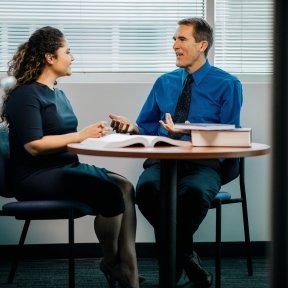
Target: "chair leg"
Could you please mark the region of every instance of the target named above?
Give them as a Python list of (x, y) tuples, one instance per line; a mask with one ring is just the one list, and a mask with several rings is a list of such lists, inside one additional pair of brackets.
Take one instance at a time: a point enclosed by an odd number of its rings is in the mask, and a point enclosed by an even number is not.
[(240, 188), (242, 200), (242, 208), (243, 222), (244, 230), (245, 242), (247, 261), (247, 265), (248, 275), (251, 276), (253, 275), (252, 261), (251, 246), (250, 236), (249, 229), (248, 212), (247, 205), (246, 192), (244, 176), (245, 176), (245, 169), (244, 158), (241, 158), (240, 163)]
[(245, 244), (247, 260), (247, 267), (248, 275), (251, 276), (253, 275), (252, 259), (251, 248), (251, 243), (250, 239), (249, 226), (248, 215), (246, 199), (244, 199), (244, 201), (242, 203), (243, 223), (244, 228)]
[(222, 206), (220, 202), (217, 204), (216, 211), (216, 250), (215, 269), (215, 288), (221, 288), (221, 210)]
[(69, 230), (69, 288), (74, 288), (75, 286), (75, 268), (74, 249), (74, 210), (72, 209), (70, 209), (69, 214), (69, 224), (68, 222)]
[(28, 230), (31, 220), (26, 220), (25, 221), (21, 234), (19, 242), (16, 249), (15, 253), (10, 270), (10, 272), (8, 278), (8, 283), (10, 283), (11, 284), (13, 282), (17, 267), (19, 260), (19, 256), (20, 256), (23, 249), (24, 244)]

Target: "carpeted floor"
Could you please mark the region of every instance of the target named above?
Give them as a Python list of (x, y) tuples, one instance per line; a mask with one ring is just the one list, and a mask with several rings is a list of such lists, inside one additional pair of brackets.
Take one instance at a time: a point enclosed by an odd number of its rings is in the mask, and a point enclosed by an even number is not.
[[(45, 260), (22, 260), (19, 265), (13, 284), (7, 284), (7, 279), (10, 263), (6, 262), (0, 261), (0, 288), (20, 288), (24, 287), (31, 288), (63, 288), (68, 287), (67, 270), (68, 264), (67, 260), (59, 259), (49, 259)], [(222, 263), (222, 288), (269, 288), (269, 282), (270, 268), (267, 260), (263, 258), (253, 258), (253, 262), (254, 276), (247, 276), (246, 260), (237, 258), (223, 258)], [(103, 275), (98, 268), (100, 259), (86, 259), (76, 259), (76, 288), (106, 288), (108, 286)], [(153, 259), (142, 258), (138, 260), (139, 271), (146, 279), (145, 283), (141, 284), (141, 288), (153, 288), (157, 287), (158, 279), (158, 273), (157, 262)], [(210, 258), (203, 258), (202, 265), (210, 271), (214, 273), (214, 259)], [(192, 286), (187, 282), (188, 278), (184, 275), (177, 287), (187, 288)]]

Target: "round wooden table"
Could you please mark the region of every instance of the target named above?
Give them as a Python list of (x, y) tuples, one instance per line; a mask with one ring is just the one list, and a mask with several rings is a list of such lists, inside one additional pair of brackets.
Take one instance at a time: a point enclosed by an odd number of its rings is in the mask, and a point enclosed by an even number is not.
[(176, 197), (177, 193), (176, 189), (177, 179), (177, 160), (184, 159), (205, 159), (253, 157), (268, 154), (270, 151), (270, 146), (264, 144), (254, 143), (249, 148), (243, 147), (197, 147), (193, 146), (189, 147), (164, 146), (158, 147), (138, 147), (110, 148), (88, 147), (80, 143), (68, 144), (68, 150), (73, 153), (78, 154), (94, 156), (116, 157), (135, 158), (147, 158), (160, 159), (161, 173), (161, 198), (165, 204), (161, 207), (160, 232), (161, 243), (160, 247), (159, 270), (159, 287), (164, 288), (172, 288), (176, 287), (175, 274), (176, 252)]

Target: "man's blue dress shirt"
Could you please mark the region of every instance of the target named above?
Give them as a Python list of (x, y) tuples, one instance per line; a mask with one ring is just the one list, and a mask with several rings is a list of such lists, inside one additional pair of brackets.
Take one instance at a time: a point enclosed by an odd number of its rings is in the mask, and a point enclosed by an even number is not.
[[(194, 79), (191, 89), (192, 96), (188, 118), (187, 120), (193, 123), (215, 123), (234, 124), (240, 128), (240, 112), (243, 100), (242, 91), (242, 86), (239, 80), (234, 76), (216, 67), (211, 66), (207, 60), (202, 67), (192, 74)], [(136, 122), (140, 130), (140, 134), (149, 135), (162, 135), (166, 136), (169, 133), (158, 123), (161, 118), (165, 123), (165, 113), (170, 113), (173, 117), (178, 99), (181, 93), (184, 81), (188, 74), (185, 69), (180, 68), (171, 72), (164, 74), (158, 78), (154, 84), (152, 89), (141, 110)], [(189, 135), (183, 135), (181, 139), (188, 139)]]

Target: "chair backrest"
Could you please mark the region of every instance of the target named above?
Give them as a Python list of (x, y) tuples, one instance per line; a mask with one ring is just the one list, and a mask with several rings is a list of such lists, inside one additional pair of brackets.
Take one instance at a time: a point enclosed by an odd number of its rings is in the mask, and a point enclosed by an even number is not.
[(8, 127), (4, 124), (0, 124), (0, 195), (4, 197), (13, 197), (12, 189), (11, 188), (9, 184), (11, 182), (9, 179), (10, 175), (9, 170), (9, 158), (10, 154), (9, 145), (9, 132)]
[(225, 159), (224, 159), (221, 165), (222, 167), (222, 174), (223, 176), (221, 185), (224, 185), (230, 182), (239, 176), (240, 170), (240, 159), (238, 158), (227, 158)]

